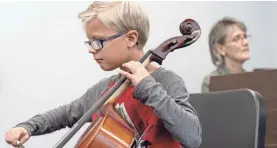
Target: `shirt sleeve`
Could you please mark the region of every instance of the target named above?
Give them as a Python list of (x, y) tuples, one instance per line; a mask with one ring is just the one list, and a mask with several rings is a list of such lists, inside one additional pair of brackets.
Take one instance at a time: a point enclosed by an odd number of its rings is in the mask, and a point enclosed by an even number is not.
[(205, 76), (202, 83), (201, 88), (201, 92), (204, 93), (209, 92), (209, 80), (210, 76)]
[[(50, 133), (63, 128), (68, 127), (72, 127), (89, 109), (92, 105), (108, 87), (111, 80), (111, 78), (104, 78), (99, 82), (94, 85), (86, 91), (86, 93), (81, 96), (81, 97), (65, 105), (60, 106), (56, 108), (45, 112), (46, 113), (38, 114), (36, 115), (24, 122), (20, 123), (15, 126), (19, 127), (22, 127), (26, 129), (30, 136), (46, 134), (46, 133)], [(88, 122), (92, 121), (90, 119)]]
[(161, 74), (155, 79), (151, 76), (145, 78), (137, 85), (133, 94), (133, 97), (139, 100), (143, 103), (154, 108), (154, 111), (164, 124), (165, 127), (177, 141), (179, 141), (183, 147), (188, 148), (197, 148), (201, 144), (202, 136), (202, 128), (196, 112), (192, 106), (189, 102), (189, 95), (182, 79), (173, 72), (168, 71)]

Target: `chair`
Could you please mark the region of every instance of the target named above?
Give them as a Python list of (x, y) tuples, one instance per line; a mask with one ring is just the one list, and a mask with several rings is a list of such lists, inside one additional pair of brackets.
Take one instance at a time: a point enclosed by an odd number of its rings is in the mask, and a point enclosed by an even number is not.
[(256, 92), (252, 90), (248, 89), (236, 89), (238, 90), (219, 91), (215, 92), (190, 94), (190, 101), (196, 110), (199, 116), (203, 131), (201, 148), (264, 148), (265, 142), (266, 119), (267, 115), (265, 104), (262, 96)]

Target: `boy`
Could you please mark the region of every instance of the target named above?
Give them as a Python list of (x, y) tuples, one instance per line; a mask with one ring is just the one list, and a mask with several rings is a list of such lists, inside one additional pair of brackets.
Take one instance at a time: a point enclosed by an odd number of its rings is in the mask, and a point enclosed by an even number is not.
[[(79, 18), (82, 20), (87, 37), (90, 40), (86, 42), (89, 46), (89, 51), (101, 68), (105, 71), (110, 71), (120, 67), (120, 73), (130, 79), (132, 84), (115, 103), (115, 108), (124, 115), (127, 121), (137, 129), (139, 133), (143, 133), (143, 135), (137, 135), (141, 140), (136, 139), (136, 143), (138, 147), (143, 147), (151, 146), (197, 148), (201, 142), (202, 131), (200, 123), (195, 110), (188, 101), (188, 93), (182, 79), (174, 73), (161, 67), (157, 67), (151, 64), (145, 67), (141, 63), (137, 62), (143, 55), (143, 48), (147, 41), (149, 32), (149, 21), (147, 16), (139, 4), (135, 2), (127, 2), (129, 1), (119, 2), (114, 1), (112, 2), (94, 2), (83, 12), (79, 14)], [(103, 79), (88, 89), (86, 93), (78, 99), (68, 104), (49, 111), (43, 114), (39, 114), (9, 130), (6, 135), (6, 141), (12, 145), (17, 146), (17, 141), (24, 143), (32, 136), (50, 133), (65, 127), (72, 127), (92, 105), (118, 78), (116, 75)], [(161, 120), (155, 123), (148, 120), (148, 119), (157, 117)], [(126, 68), (130, 70), (132, 74), (125, 72)]]

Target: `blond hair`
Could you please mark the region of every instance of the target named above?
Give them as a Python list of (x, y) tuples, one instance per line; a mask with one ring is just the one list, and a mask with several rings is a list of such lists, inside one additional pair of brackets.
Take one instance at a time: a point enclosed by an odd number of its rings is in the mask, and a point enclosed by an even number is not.
[(237, 25), (242, 31), (247, 32), (247, 28), (243, 22), (235, 18), (230, 17), (226, 16), (214, 24), (209, 34), (209, 46), (213, 64), (216, 66), (220, 66), (224, 64), (224, 57), (217, 51), (216, 46), (218, 44), (222, 45), (226, 42), (225, 41), (227, 35), (227, 31), (230, 26)]
[(126, 33), (131, 30), (136, 30), (138, 33), (138, 42), (137, 44), (139, 48), (143, 48), (145, 45), (148, 39), (149, 33), (149, 21), (148, 17), (146, 13), (142, 8), (141, 5), (136, 2), (132, 1), (110, 1), (112, 2), (104, 1), (95, 1), (84, 11), (79, 14), (77, 18), (80, 18), (83, 23), (84, 27), (89, 21), (95, 17), (101, 20), (104, 25), (118, 32)]

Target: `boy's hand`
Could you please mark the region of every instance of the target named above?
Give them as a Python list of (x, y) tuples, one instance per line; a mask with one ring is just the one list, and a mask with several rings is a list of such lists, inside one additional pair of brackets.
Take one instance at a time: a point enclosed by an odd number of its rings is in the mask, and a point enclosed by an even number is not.
[(144, 65), (139, 62), (133, 61), (129, 61), (131, 62), (125, 63), (121, 66), (128, 69), (132, 72), (130, 73), (126, 72), (122, 70), (120, 70), (120, 73), (128, 78), (132, 82), (135, 87), (141, 80), (150, 75), (148, 71), (145, 69)]
[(27, 131), (27, 130), (22, 127), (17, 127), (9, 129), (7, 133), (6, 134), (5, 139), (7, 143), (14, 146), (14, 147), (18, 147), (18, 141), (20, 141), (22, 143), (26, 142), (29, 138), (30, 137)]

